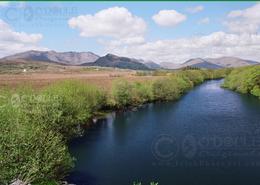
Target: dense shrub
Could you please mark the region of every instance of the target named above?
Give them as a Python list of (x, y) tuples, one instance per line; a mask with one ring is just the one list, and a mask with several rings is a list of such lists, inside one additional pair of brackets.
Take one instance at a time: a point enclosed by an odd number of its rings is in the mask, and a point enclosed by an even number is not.
[(128, 106), (136, 106), (144, 103), (153, 100), (152, 83), (148, 82), (144, 83), (138, 82), (129, 82), (126, 80), (122, 79), (118, 79), (113, 82), (112, 91), (113, 106), (120, 108)]
[(252, 94), (255, 96), (260, 97), (260, 86), (257, 85), (255, 86), (254, 87), (251, 91), (251, 95)]
[(114, 81), (112, 87), (112, 97), (114, 101), (114, 105), (121, 108), (122, 107), (130, 105), (132, 101), (132, 83), (131, 85), (128, 81), (121, 79)]
[(231, 68), (225, 68), (223, 69), (215, 70), (211, 70), (210, 73), (212, 74), (212, 78), (210, 79), (217, 79), (226, 77), (233, 69)]
[(193, 87), (193, 83), (186, 75), (181, 73), (178, 73), (172, 77), (176, 77), (173, 80), (175, 79), (175, 81), (180, 89), (181, 89), (182, 93), (185, 92), (186, 92)]
[(170, 100), (174, 100), (178, 98), (180, 98), (179, 97), (181, 93), (181, 89), (178, 88), (178, 84), (174, 81), (174, 78), (167, 77), (169, 78), (165, 78), (157, 80), (153, 83), (153, 88), (154, 98), (157, 100), (166, 100), (166, 101)]
[(251, 67), (246, 67), (235, 69), (226, 77), (224, 82), (223, 87), (230, 88), (228, 89), (234, 90), (241, 93), (250, 93), (256, 96), (260, 97), (259, 89), (260, 85), (260, 66), (249, 66)]
[(106, 101), (106, 97), (105, 93), (96, 87), (92, 85), (86, 84), (82, 82), (76, 81), (63, 81), (65, 82), (60, 82), (49, 87), (43, 92), (44, 97), (48, 97), (46, 98), (52, 102), (46, 101), (47, 105), (43, 105), (43, 109), (46, 110), (48, 108), (48, 104), (52, 104), (52, 107), (50, 107), (53, 111), (54, 116), (57, 116), (54, 122), (50, 122), (52, 128), (57, 130), (68, 138), (75, 135), (75, 134), (80, 133), (80, 125), (85, 123), (92, 116), (94, 112), (100, 109), (105, 105)]
[(0, 124), (0, 184), (9, 182), (15, 178), (28, 182), (36, 182), (45, 179), (62, 179), (73, 165), (72, 160), (68, 152), (65, 140), (82, 132), (79, 125), (83, 124), (92, 116), (93, 112), (101, 108), (105, 102), (105, 94), (94, 86), (87, 85), (76, 81), (67, 81), (55, 84), (40, 92), (36, 92), (29, 89), (16, 90), (15, 94), (6, 91), (1, 93)]
[(182, 75), (184, 75), (192, 82), (193, 82), (194, 85), (197, 85), (203, 82), (204, 81), (204, 77), (201, 71), (202, 70), (184, 70), (186, 71), (182, 71)]
[(153, 100), (153, 94), (152, 87), (152, 83), (148, 82), (143, 83), (139, 82), (134, 82), (132, 86), (132, 104), (137, 105), (144, 104), (142, 103), (148, 102)]
[[(34, 99), (33, 104), (32, 101), (26, 101), (25, 95), (21, 96), (15, 95), (11, 93), (5, 93), (5, 97), (8, 101), (3, 104), (0, 109), (0, 177), (0, 184), (7, 184), (16, 177), (25, 182), (34, 182), (41, 179), (62, 179), (64, 176), (72, 166), (72, 158), (71, 158), (66, 145), (61, 134), (53, 130), (47, 129), (44, 121), (45, 117), (40, 117), (41, 111), (33, 105), (40, 104), (42, 100)], [(51, 120), (47, 116), (45, 120)], [(38, 114), (38, 116), (31, 116), (34, 114)], [(30, 108), (31, 109), (25, 109), (25, 107)], [(29, 94), (27, 94), (28, 98)]]

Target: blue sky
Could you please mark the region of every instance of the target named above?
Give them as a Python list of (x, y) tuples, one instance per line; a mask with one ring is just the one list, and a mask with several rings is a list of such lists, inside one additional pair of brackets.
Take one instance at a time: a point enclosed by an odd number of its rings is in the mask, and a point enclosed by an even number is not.
[[(158, 54), (153, 55), (151, 51), (157, 47), (162, 42), (163, 47), (167, 47), (166, 43), (178, 43), (181, 48), (185, 47), (185, 42), (191, 42), (192, 38), (197, 37), (201, 41), (202, 37), (209, 36), (215, 33), (223, 32), (225, 35), (217, 34), (212, 37), (231, 38), (235, 36), (239, 38), (243, 34), (252, 35), (258, 37), (258, 21), (252, 20), (253, 31), (230, 31), (226, 23), (227, 20), (230, 25), (236, 24), (235, 27), (246, 27), (249, 19), (255, 19), (259, 17), (247, 16), (247, 9), (255, 11), (257, 4), (253, 2), (68, 2), (64, 3), (54, 2), (37, 2), (15, 3), (7, 2), (4, 4), (0, 5), (0, 20), (13, 32), (18, 33), (23, 33), (29, 35), (34, 34), (42, 35), (32, 43), (24, 43), (21, 39), (10, 41), (4, 38), (7, 34), (0, 32), (0, 41), (2, 40), (8, 44), (14, 45), (14, 51), (22, 51), (32, 47), (61, 51), (91, 51), (100, 55), (104, 55), (108, 52), (112, 52), (121, 55), (127, 55), (131, 57), (143, 58), (149, 60), (154, 60), (157, 62), (172, 62), (170, 53), (183, 55), (172, 61), (177, 63), (189, 57), (203, 57), (207, 51), (199, 52), (198, 56), (193, 48), (186, 48), (186, 51), (179, 51), (178, 46), (173, 47), (162, 56)], [(121, 7), (131, 14), (131, 19), (140, 18), (146, 26), (145, 30), (141, 33), (134, 35), (134, 37), (141, 37), (145, 40), (141, 43), (130, 44), (122, 43), (118, 46), (111, 45), (111, 42), (116, 41), (125, 42), (121, 40), (130, 37), (131, 33), (118, 37), (105, 32), (92, 36), (79, 36), (83, 32), (88, 32), (88, 28), (84, 28), (79, 21), (73, 29), (68, 22), (72, 17), (76, 18), (81, 15), (84, 16), (88, 15), (93, 16), (98, 12), (115, 7)], [(173, 10), (179, 14), (185, 16), (185, 19), (179, 23), (166, 26), (156, 22), (152, 17), (162, 10)], [(212, 47), (211, 53), (213, 53), (213, 49), (218, 52), (216, 56), (213, 54), (205, 57), (215, 57), (226, 53), (218, 50), (214, 44), (212, 45), (205, 45), (204, 47)], [(238, 10), (243, 12), (236, 16), (233, 22), (228, 18), (231, 12)], [(247, 55), (239, 57), (250, 57), (255, 60), (257, 58), (249, 55), (255, 51), (255, 45), (252, 45), (253, 51), (249, 50)], [(6, 46), (0, 56), (2, 56), (13, 53), (6, 48)], [(240, 52), (245, 46), (242, 46), (234, 52), (234, 55)], [(118, 20), (118, 30), (127, 29), (126, 23), (124, 28), (120, 27), (120, 23)], [(27, 45), (23, 49), (22, 45), (16, 50), (15, 44)], [(230, 45), (227, 49), (227, 55), (232, 54), (229, 50), (233, 48)], [(139, 48), (141, 53), (134, 52), (134, 48)], [(187, 55), (183, 52), (195, 52), (191, 55)], [(87, 22), (85, 27), (93, 26)], [(195, 8), (202, 7), (196, 13)], [(201, 51), (206, 49), (200, 46)], [(227, 44), (222, 42), (223, 47)], [(141, 51), (143, 48), (150, 49)], [(239, 21), (242, 25), (237, 25)], [(132, 25), (128, 25), (130, 30)], [(110, 22), (105, 25), (109, 26)], [(90, 21), (86, 17), (86, 21)], [(181, 42), (182, 38), (185, 41)], [(145, 55), (146, 52), (150, 54)], [(167, 19), (166, 21), (172, 21)]]

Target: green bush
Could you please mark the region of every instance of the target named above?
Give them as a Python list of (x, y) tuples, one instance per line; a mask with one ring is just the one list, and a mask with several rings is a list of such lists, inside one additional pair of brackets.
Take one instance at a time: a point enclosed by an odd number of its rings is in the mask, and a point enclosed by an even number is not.
[(179, 98), (181, 93), (181, 89), (178, 88), (178, 84), (175, 82), (173, 78), (168, 77), (168, 78), (161, 79), (157, 80), (153, 83), (153, 92), (155, 100), (166, 100), (166, 101), (178, 99)]
[(119, 108), (122, 108), (128, 106), (136, 106), (153, 100), (152, 83), (149, 82), (145, 83), (137, 82), (133, 82), (131, 83), (123, 79), (118, 79), (113, 82), (112, 91), (112, 97), (114, 101), (113, 106), (115, 106)]
[[(40, 110), (38, 109), (34, 110), (35, 106), (31, 109), (24, 110), (25, 107), (30, 107), (32, 102), (28, 101), (22, 100), (22, 96), (14, 95), (10, 92), (9, 94), (5, 93), (5, 97), (9, 100), (0, 108), (0, 153), (0, 184), (7, 184), (11, 181), (16, 178), (28, 183), (36, 181), (43, 178), (48, 179), (62, 179), (64, 176), (73, 165), (71, 158), (66, 145), (61, 134), (54, 130), (50, 130), (45, 127), (44, 117), (37, 116), (32, 118), (30, 112), (33, 110), (35, 114), (37, 110), (39, 115), (41, 114)], [(35, 98), (34, 104), (40, 104)], [(24, 100), (29, 98), (27, 98), (23, 95)]]
[(260, 86), (257, 85), (255, 86), (254, 87), (251, 91), (251, 95), (252, 93), (255, 97), (256, 96), (260, 98)]
[(211, 70), (210, 73), (212, 73), (212, 79), (217, 79), (226, 77), (232, 70), (232, 68), (223, 68), (225, 69)]
[[(52, 113), (46, 112), (46, 114), (50, 114), (54, 117), (56, 117), (55, 121), (49, 122), (51, 124), (51, 128), (57, 130), (68, 138), (77, 135), (80, 131), (80, 125), (85, 124), (88, 119), (90, 119), (94, 112), (102, 108), (106, 103), (106, 97), (105, 93), (96, 87), (92, 85), (86, 84), (82, 82), (76, 81), (63, 81), (65, 82), (60, 82), (49, 87), (43, 91), (43, 94), (49, 101), (42, 105), (42, 109), (44, 110), (48, 109), (52, 109)], [(51, 107), (48, 106), (51, 104)]]
[(67, 139), (80, 133), (81, 132), (80, 125), (85, 123), (91, 117), (93, 113), (104, 105), (106, 97), (104, 93), (94, 86), (87, 85), (81, 82), (73, 81), (68, 81), (55, 84), (40, 92), (33, 91), (33, 90), (24, 88), (20, 90), (16, 90), (16, 94), (6, 91), (1, 91), (0, 124), (0, 184), (6, 184), (12, 180), (18, 178), (26, 182), (42, 182), (47, 179), (51, 180), (62, 179), (73, 165), (73, 161), (68, 151), (66, 144)]
[(32, 184), (35, 185), (58, 185), (62, 184), (54, 180), (50, 180), (42, 179), (44, 180), (40, 180)]
[(201, 71), (199, 70), (186, 70), (182, 72), (182, 75), (184, 75), (192, 82), (193, 82), (194, 85), (197, 85), (203, 82), (204, 81), (204, 77)]
[(112, 97), (114, 100), (114, 105), (119, 108), (120, 108), (131, 105), (132, 99), (132, 88), (133, 90), (132, 84), (131, 84), (127, 81), (123, 79), (118, 79), (113, 82), (112, 89)]
[(182, 93), (186, 92), (193, 87), (193, 82), (189, 80), (189, 78), (187, 76), (180, 73), (178, 74), (177, 74), (174, 76), (173, 76), (175, 81), (180, 89)]
[(232, 90), (234, 90), (241, 93), (250, 93), (256, 96), (260, 97), (259, 95), (260, 79), (260, 66), (249, 66), (251, 67), (246, 67), (234, 69), (225, 79), (223, 86)]
[(132, 84), (132, 89), (131, 100), (133, 105), (138, 105), (142, 104), (146, 102), (152, 101), (153, 99), (152, 83), (148, 82), (144, 83), (138, 82), (136, 82)]

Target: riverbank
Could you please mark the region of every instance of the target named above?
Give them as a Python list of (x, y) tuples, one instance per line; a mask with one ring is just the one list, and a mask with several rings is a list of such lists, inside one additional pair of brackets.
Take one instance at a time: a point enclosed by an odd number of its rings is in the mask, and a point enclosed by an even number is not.
[(240, 93), (247, 94), (251, 94), (260, 98), (260, 67), (259, 65), (257, 66), (252, 66), (239, 68), (232, 70), (232, 72), (226, 77), (224, 82), (223, 87), (236, 91)]
[(69, 152), (77, 159), (75, 166), (67, 179), (71, 183), (82, 185), (106, 185), (123, 184), (130, 185), (134, 182), (141, 182), (145, 185), (152, 181), (157, 182), (161, 185), (170, 185), (174, 184), (183, 185), (197, 184), (208, 185), (230, 184), (234, 185), (257, 184), (259, 175), (259, 163), (260, 157), (258, 152), (251, 152), (252, 150), (259, 151), (259, 146), (254, 144), (254, 139), (259, 138), (260, 102), (257, 98), (250, 95), (243, 95), (221, 87), (222, 80), (208, 80), (192, 89), (176, 101), (164, 101), (148, 104), (134, 111), (120, 111), (112, 114), (106, 118), (97, 120), (87, 131), (85, 135), (73, 139), (69, 144)]
[(98, 87), (94, 85), (75, 80), (70, 80), (54, 83), (40, 90), (36, 90), (32, 88), (22, 87), (14, 90), (6, 89), (1, 90), (0, 127), (0, 162), (0, 183), (7, 184), (13, 180), (18, 178), (24, 182), (38, 185), (51, 184), (56, 184), (65, 177), (74, 165), (74, 160), (68, 151), (67, 145), (67, 141), (71, 138), (81, 135), (83, 131), (82, 126), (98, 112), (104, 110), (119, 110), (124, 108), (137, 106), (148, 102), (161, 101), (168, 101), (175, 100), (190, 89), (206, 80), (211, 79), (222, 78), (227, 74), (228, 70), (187, 70), (183, 71), (177, 71), (155, 80), (142, 82), (138, 81), (132, 82), (119, 78), (114, 80), (109, 90)]

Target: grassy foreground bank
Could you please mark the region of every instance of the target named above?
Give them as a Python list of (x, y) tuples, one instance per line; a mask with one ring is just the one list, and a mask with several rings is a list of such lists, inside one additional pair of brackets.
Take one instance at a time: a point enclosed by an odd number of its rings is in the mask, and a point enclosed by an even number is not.
[(177, 71), (157, 80), (144, 82), (129, 82), (125, 80), (118, 79), (114, 81), (111, 90), (102, 89), (79, 81), (65, 81), (56, 83), (45, 88), (39, 91), (28, 87), (22, 87), (16, 90), (4, 89), (0, 89), (0, 184), (8, 184), (15, 179), (19, 179), (26, 183), (41, 185), (59, 184), (59, 181), (63, 179), (73, 167), (73, 157), (68, 153), (67, 143), (70, 138), (81, 135), (83, 131), (81, 126), (87, 124), (89, 119), (93, 117), (96, 112), (107, 109), (111, 110), (118, 109), (123, 109), (130, 106), (137, 106), (147, 102), (175, 100), (194, 86), (201, 83), (206, 80), (225, 77), (229, 70), (187, 70), (183, 71)]
[(249, 93), (260, 98), (260, 67), (259, 65), (257, 66), (252, 66), (239, 68), (232, 70), (232, 71), (225, 79), (223, 86), (230, 89), (244, 94)]

